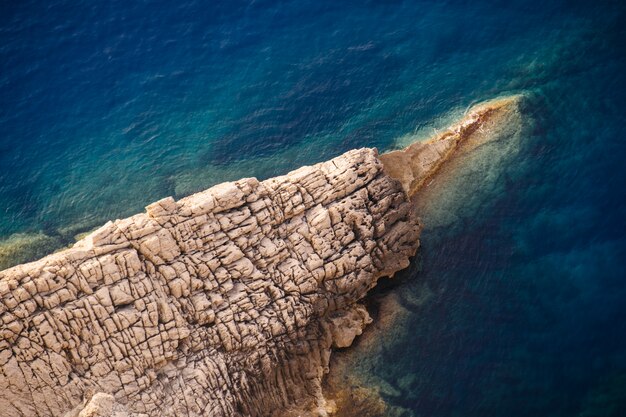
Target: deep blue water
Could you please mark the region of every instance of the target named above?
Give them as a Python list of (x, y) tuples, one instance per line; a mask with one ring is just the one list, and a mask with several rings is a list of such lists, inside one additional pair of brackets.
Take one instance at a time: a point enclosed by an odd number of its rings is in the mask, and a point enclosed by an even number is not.
[(401, 291), (416, 291), (410, 282), (427, 282), (435, 296), (414, 311), (409, 333), (382, 357), (386, 370), (380, 374), (392, 384), (408, 375), (397, 387), (402, 394), (386, 400), (413, 411), (415, 416), (626, 416), (626, 140), (626, 7), (619, 2), (425, 1), (336, 2), (319, 0), (291, 2), (264, 1), (176, 2), (11, 1), (0, 4), (0, 248), (43, 234), (50, 237), (44, 249), (30, 247), (32, 257), (72, 241), (75, 235), (109, 220), (140, 212), (146, 204), (168, 195), (180, 197), (220, 182), (246, 176), (268, 177), (363, 146), (392, 147), (400, 137), (437, 128), (472, 103), (510, 92), (528, 92), (525, 111), (531, 122), (518, 157), (500, 170), (498, 187), (488, 187), (472, 196), (481, 203), (446, 227), (425, 227), (421, 267)]

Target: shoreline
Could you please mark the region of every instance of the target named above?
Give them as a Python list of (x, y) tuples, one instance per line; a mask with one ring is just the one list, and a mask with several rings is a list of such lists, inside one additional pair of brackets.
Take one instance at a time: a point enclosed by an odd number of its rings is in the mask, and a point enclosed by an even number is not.
[[(499, 111), (517, 103), (520, 96), (480, 103), (460, 122), (432, 140), (413, 144), (402, 150), (379, 155), (375, 149), (356, 149), (324, 163), (303, 167), (285, 175), (260, 182), (253, 177), (219, 185), (177, 201), (170, 197), (147, 206), (145, 213), (105, 224), (70, 247), (30, 263), (0, 271), (0, 296), (6, 312), (1, 318), (8, 346), (0, 346), (7, 367), (27, 366), (21, 356), (38, 358), (45, 350), (58, 356), (54, 365), (43, 359), (25, 385), (42, 387), (41, 393), (24, 394), (18, 377), (9, 398), (0, 401), (7, 408), (17, 410), (29, 394), (37, 411), (98, 408), (101, 400), (113, 407), (126, 406), (129, 414), (166, 408), (174, 416), (178, 393), (165, 394), (156, 373), (169, 368), (173, 377), (186, 373), (190, 363), (210, 381), (208, 392), (227, 389), (222, 400), (206, 398), (207, 405), (227, 416), (237, 404), (251, 415), (267, 415), (270, 410), (281, 409), (281, 415), (337, 414), (332, 392), (327, 397), (322, 384), (331, 380), (334, 369), (331, 352), (341, 356), (366, 327), (372, 320), (361, 302), (381, 277), (390, 277), (408, 267), (420, 244), (421, 223), (415, 205), (423, 185), (456, 159), (455, 155), (470, 145), (473, 134), (492, 120)], [(374, 325), (387, 329), (400, 319), (391, 300)], [(44, 374), (53, 372), (60, 388), (54, 397), (47, 396)], [(236, 391), (228, 381), (238, 375), (257, 375), (243, 383), (249, 388)], [(197, 390), (197, 382), (178, 383), (180, 392)], [(42, 337), (44, 349), (39, 351), (26, 341)], [(77, 372), (85, 375), (69, 384), (66, 375)], [(241, 354), (252, 349), (251, 361), (241, 362)], [(96, 332), (88, 338), (81, 329), (96, 326)], [(76, 316), (75, 311), (94, 309), (94, 314)], [(158, 341), (147, 343), (147, 329)], [(230, 370), (227, 374), (215, 373), (222, 365)], [(366, 334), (356, 347), (368, 344)], [(17, 353), (7, 349), (12, 345), (20, 346)], [(301, 346), (301, 338), (309, 341), (307, 347)], [(153, 358), (146, 362), (135, 355)], [(27, 328), (28, 340), (21, 334)]]

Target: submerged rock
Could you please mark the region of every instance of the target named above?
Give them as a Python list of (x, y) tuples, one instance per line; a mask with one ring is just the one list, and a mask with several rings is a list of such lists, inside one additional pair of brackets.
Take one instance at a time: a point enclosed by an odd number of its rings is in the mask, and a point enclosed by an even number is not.
[[(461, 131), (454, 135), (379, 157), (375, 149), (352, 150), (334, 159), (261, 182), (252, 178), (221, 184), (178, 201), (168, 197), (148, 206), (145, 213), (104, 225), (70, 248), (34, 262), (0, 272), (0, 416), (97, 416), (114, 415), (151, 416), (200, 415), (210, 416), (323, 415), (336, 410), (322, 395), (322, 378), (328, 371), (331, 349), (348, 347), (371, 319), (360, 302), (381, 276), (389, 276), (408, 266), (419, 245), (420, 225), (410, 195), (436, 170), (465, 134)], [(478, 128), (486, 109), (474, 114), (462, 129)]]
[(44, 256), (52, 252), (64, 244), (57, 238), (47, 235), (42, 232), (37, 233), (22, 233), (14, 234), (5, 239), (0, 239), (0, 270), (7, 268), (11, 266)]

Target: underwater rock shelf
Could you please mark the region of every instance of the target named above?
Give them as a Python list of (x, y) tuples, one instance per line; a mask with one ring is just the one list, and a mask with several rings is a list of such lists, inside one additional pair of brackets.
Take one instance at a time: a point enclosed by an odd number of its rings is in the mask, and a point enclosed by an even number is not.
[(462, 141), (494, 113), (517, 101), (509, 98), (476, 107), (457, 125), (435, 139), (378, 157), (376, 149), (355, 149), (336, 158), (261, 182), (253, 178), (222, 184), (180, 200), (166, 198), (148, 206), (145, 213), (110, 222), (62, 252), (0, 272), (0, 416), (149, 416), (202, 415), (206, 416), (323, 415), (330, 411), (321, 389), (332, 349), (348, 347), (371, 319), (360, 302), (381, 276), (390, 276), (408, 266), (419, 245), (420, 224), (410, 199)]

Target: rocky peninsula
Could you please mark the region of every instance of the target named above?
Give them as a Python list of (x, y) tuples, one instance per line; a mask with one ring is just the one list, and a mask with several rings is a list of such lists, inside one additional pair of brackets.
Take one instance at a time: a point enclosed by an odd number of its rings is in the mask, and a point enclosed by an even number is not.
[(491, 101), (472, 108), (460, 122), (429, 141), (418, 142), (405, 149), (379, 155), (376, 149), (356, 149), (328, 161), (263, 181), (252, 178), (221, 184), (177, 201), (168, 197), (146, 207), (146, 213), (108, 223), (64, 251), (0, 272), (0, 416), (299, 416), (324, 416), (337, 411), (324, 397), (322, 381), (328, 372), (332, 349), (347, 348), (372, 320), (361, 302), (377, 281), (407, 267), (418, 248), (421, 227), (416, 203), (421, 191), (468, 137), (518, 104), (519, 95)]

